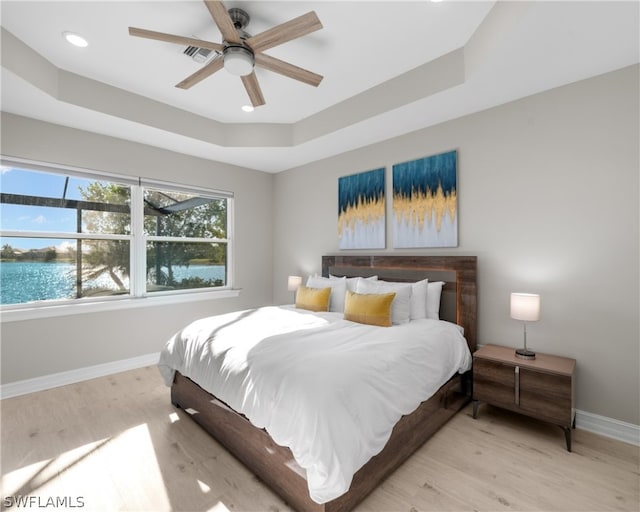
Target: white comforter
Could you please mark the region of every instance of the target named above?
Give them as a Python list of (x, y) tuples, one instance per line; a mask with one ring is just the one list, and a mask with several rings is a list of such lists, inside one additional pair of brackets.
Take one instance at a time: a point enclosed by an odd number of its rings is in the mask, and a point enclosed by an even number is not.
[(276, 443), (290, 448), (298, 464), (306, 470), (310, 497), (319, 504), (329, 501), (348, 491), (354, 473), (384, 447), (396, 422), (433, 394), (453, 374), (471, 368), (471, 354), (458, 327), (448, 322), (424, 319), (387, 328), (364, 325), (344, 320), (341, 313), (316, 313), (284, 306), (260, 308), (206, 318), (193, 322), (171, 338), (161, 354), (159, 368), (167, 385), (171, 385), (175, 369), (248, 418), (255, 426), (266, 429)]

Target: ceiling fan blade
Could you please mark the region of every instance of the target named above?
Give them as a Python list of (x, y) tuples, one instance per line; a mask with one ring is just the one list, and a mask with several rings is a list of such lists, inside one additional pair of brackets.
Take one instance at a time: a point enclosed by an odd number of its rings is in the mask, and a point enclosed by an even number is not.
[(255, 55), (255, 63), (261, 67), (288, 77), (316, 87), (319, 85), (323, 78), (323, 76), (317, 74), (276, 58), (261, 53)]
[(255, 53), (260, 52), (300, 37), (323, 28), (322, 24), (314, 11), (308, 13), (300, 16), (247, 39), (246, 42)]
[(241, 76), (242, 82), (248, 94), (252, 104), (255, 108), (256, 107), (266, 104), (255, 73), (254, 71), (248, 75)]
[(214, 21), (218, 27), (225, 41), (229, 43), (239, 44), (243, 43), (229, 14), (227, 9), (221, 1), (209, 0), (203, 0), (210, 13)]
[(184, 89), (188, 89), (223, 68), (224, 60), (221, 55), (176, 85), (175, 87)]
[(202, 40), (195, 38), (186, 37), (160, 32), (133, 27), (129, 27), (129, 34), (132, 36), (156, 40), (207, 49), (214, 50), (222, 52), (225, 47), (221, 44)]

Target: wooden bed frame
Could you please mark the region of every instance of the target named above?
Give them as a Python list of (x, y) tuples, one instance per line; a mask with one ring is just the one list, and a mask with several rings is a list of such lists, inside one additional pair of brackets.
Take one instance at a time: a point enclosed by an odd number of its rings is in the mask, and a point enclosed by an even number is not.
[[(313, 502), (309, 496), (305, 473), (296, 463), (289, 449), (275, 444), (266, 431), (253, 426), (244, 416), (234, 411), (189, 379), (177, 372), (171, 390), (171, 400), (174, 405), (183, 409), (210, 434), (240, 460), (293, 508), (301, 512), (345, 512), (350, 510), (374, 489), (470, 400), (470, 371), (463, 375), (455, 375), (412, 413), (402, 417), (395, 427), (385, 448), (368, 462), (355, 474), (349, 492), (323, 505)], [(441, 301), (441, 318), (458, 323), (465, 329), (465, 337), (472, 352), (476, 349), (476, 270), (477, 260), (475, 256), (322, 256), (322, 275), (365, 277), (375, 275), (384, 280), (413, 282), (425, 279), (445, 281)]]

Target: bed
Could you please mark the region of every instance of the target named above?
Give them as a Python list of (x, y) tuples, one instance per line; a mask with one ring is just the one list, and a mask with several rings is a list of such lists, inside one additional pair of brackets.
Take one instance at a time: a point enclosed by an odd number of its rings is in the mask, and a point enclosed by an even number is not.
[[(455, 361), (442, 383), (423, 382), (420, 366), (409, 372), (396, 370), (395, 347), (400, 344), (383, 344), (407, 332), (407, 344), (416, 345), (410, 350), (425, 350), (420, 342), (411, 340), (432, 329), (455, 340), (457, 335), (463, 342), (468, 355), (476, 348), (476, 256), (361, 256), (341, 255), (322, 257), (322, 275), (326, 278), (356, 278), (359, 283), (366, 278), (399, 283), (443, 282), (439, 311), (440, 321), (422, 319), (387, 329), (353, 324), (337, 313), (308, 313), (285, 307), (252, 310), (217, 319), (203, 319), (187, 327), (167, 344), (160, 362), (161, 372), (171, 387), (171, 400), (232, 453), (297, 511), (349, 511), (466, 404), (470, 398), (470, 364)], [(338, 399), (331, 401), (329, 393), (304, 394), (307, 385), (320, 391), (327, 389), (326, 380), (341, 382), (339, 377), (325, 378), (331, 371), (321, 366), (322, 354), (315, 347), (322, 343), (330, 369), (338, 363), (334, 351), (355, 356), (350, 362), (373, 358), (368, 365), (376, 369), (380, 362), (367, 352), (390, 350), (393, 363), (383, 368), (393, 379), (378, 382), (368, 373), (360, 374), (359, 365), (352, 368), (358, 379), (373, 381), (377, 400), (393, 411), (383, 411), (384, 421), (368, 416), (358, 400), (352, 399), (343, 390)], [(205, 346), (197, 356), (197, 366), (184, 363), (187, 354), (195, 350), (189, 343), (192, 338), (210, 337), (221, 328), (214, 323), (222, 321), (229, 338), (240, 331), (238, 326), (253, 323), (253, 330), (263, 324), (268, 343), (247, 343), (247, 350), (243, 351), (225, 341)], [(408, 374), (421, 374), (420, 386), (429, 398), (416, 400), (416, 396), (399, 397), (397, 389), (414, 389)], [(345, 433), (325, 450), (309, 443), (307, 439), (326, 439), (332, 429)], [(270, 332), (265, 318), (283, 319), (284, 332)], [(301, 396), (301, 406), (276, 408), (273, 404), (294, 404), (290, 395), (281, 395), (283, 390)], [(288, 381), (289, 377), (304, 367), (305, 361), (314, 361), (304, 372), (312, 377)], [(345, 345), (350, 339), (361, 337), (361, 331), (369, 337), (366, 345)], [(208, 352), (217, 351), (227, 359), (221, 363), (210, 363)], [(350, 434), (341, 424), (360, 425), (362, 433)], [(258, 377), (258, 367), (264, 367), (269, 378)], [(318, 465), (309, 464), (311, 454), (318, 459)], [(284, 371), (278, 359), (291, 364)], [(312, 421), (306, 419), (309, 411), (314, 415)], [(238, 391), (239, 382), (248, 386)], [(215, 383), (221, 373), (226, 378)], [(237, 380), (227, 385), (229, 376)], [(372, 338), (374, 330), (381, 338)], [(362, 439), (348, 436), (362, 434)]]

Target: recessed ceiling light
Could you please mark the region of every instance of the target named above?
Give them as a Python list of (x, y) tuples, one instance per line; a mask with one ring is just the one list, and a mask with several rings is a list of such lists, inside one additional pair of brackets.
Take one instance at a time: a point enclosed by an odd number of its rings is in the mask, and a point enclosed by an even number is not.
[(254, 107), (251, 105), (245, 105), (240, 108), (245, 112), (252, 112), (254, 111)]
[(66, 41), (75, 46), (80, 47), (87, 47), (88, 43), (85, 38), (73, 32), (66, 31), (62, 34)]

